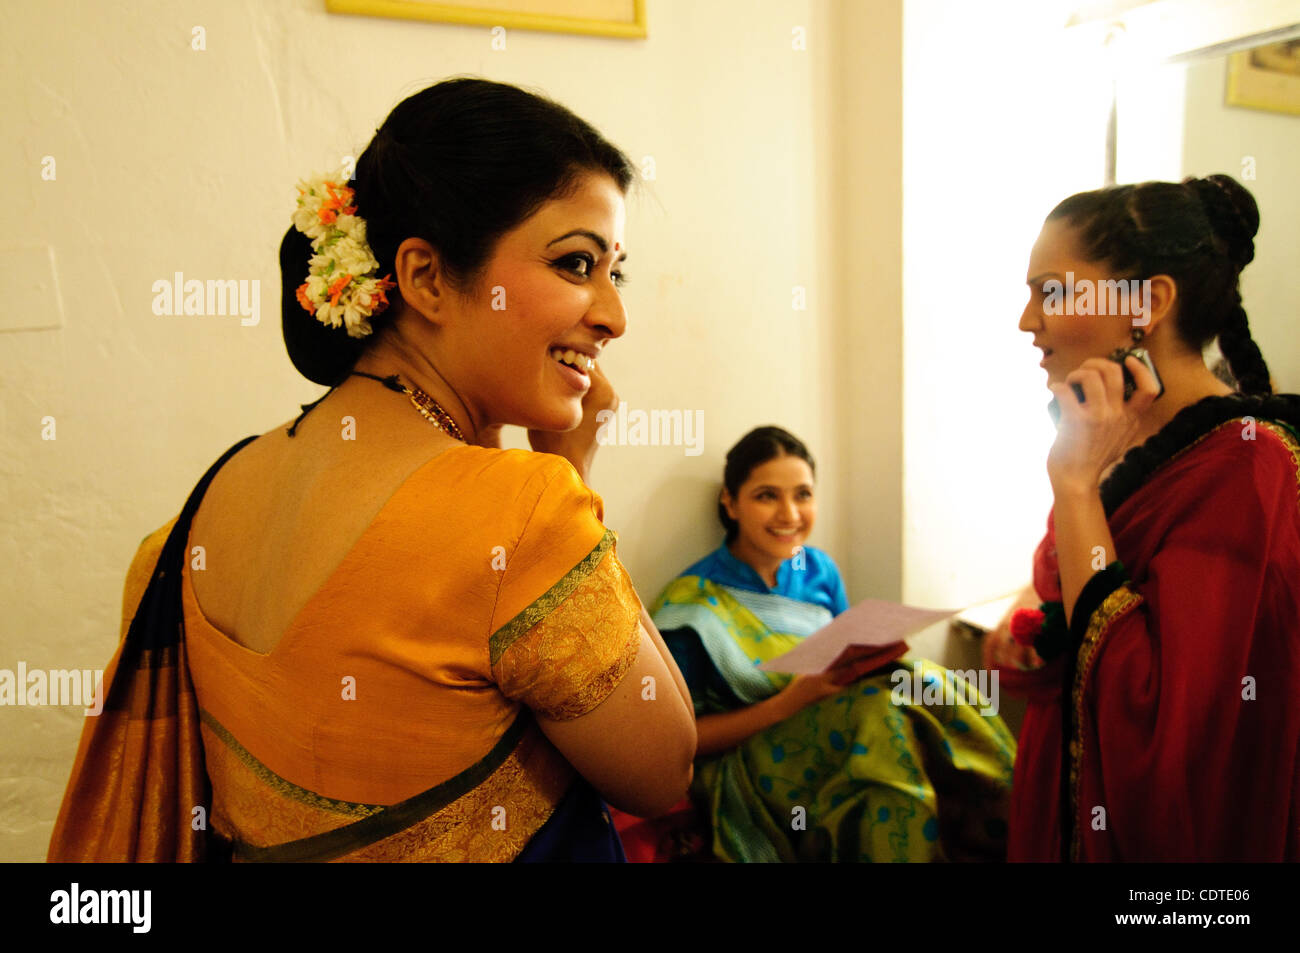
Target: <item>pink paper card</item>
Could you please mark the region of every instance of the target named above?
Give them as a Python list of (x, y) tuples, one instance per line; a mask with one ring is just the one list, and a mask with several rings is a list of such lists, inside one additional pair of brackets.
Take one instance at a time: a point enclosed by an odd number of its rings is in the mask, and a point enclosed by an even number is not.
[(881, 600), (868, 599), (857, 604), (806, 638), (792, 650), (759, 666), (759, 670), (795, 674), (817, 674), (826, 671), (847, 652), (854, 647), (865, 648), (886, 646), (903, 641), (907, 636), (955, 614), (957, 610), (932, 610)]

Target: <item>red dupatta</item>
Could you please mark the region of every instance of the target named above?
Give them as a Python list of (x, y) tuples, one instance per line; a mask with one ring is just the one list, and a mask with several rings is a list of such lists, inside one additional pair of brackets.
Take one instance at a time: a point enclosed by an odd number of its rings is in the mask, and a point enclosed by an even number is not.
[[(1157, 436), (1124, 459), (1101, 490), (1123, 572), (1093, 578), (1076, 606), (1066, 653), (1038, 672), (1003, 672), (1003, 687), (1029, 697), (1013, 783), (1008, 858), (1023, 861), (1300, 861), (1300, 593), (1300, 444), (1294, 431), (1269, 420), (1300, 426), (1300, 397), (1210, 398), (1184, 410)], [(1043, 601), (1060, 600), (1052, 518), (1035, 557), (1035, 585)]]

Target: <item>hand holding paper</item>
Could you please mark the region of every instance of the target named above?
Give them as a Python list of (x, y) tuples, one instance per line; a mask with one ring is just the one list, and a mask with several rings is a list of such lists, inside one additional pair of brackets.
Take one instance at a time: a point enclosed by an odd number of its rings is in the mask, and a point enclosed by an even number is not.
[(817, 674), (834, 670), (842, 672), (837, 681), (845, 685), (901, 656), (909, 650), (904, 638), (954, 614), (957, 610), (931, 610), (880, 600), (869, 599), (857, 604), (805, 639), (792, 650), (759, 666), (760, 670), (798, 674)]

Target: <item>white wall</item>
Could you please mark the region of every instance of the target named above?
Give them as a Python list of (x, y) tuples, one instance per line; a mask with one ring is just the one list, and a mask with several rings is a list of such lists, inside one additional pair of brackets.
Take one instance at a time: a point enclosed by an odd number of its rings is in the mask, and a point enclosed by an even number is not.
[(1064, 30), (1071, 4), (1060, 0), (1005, 0), (995, 5), (946, 0), (906, 0), (904, 7), (903, 356), (904, 406), (904, 601), (938, 607), (961, 607), (1018, 589), (1029, 581), (1033, 549), (1042, 535), (1051, 498), (1044, 463), (1054, 434), (1045, 408), (1051, 397), (1029, 336), (1016, 328), (1028, 294), (1025, 279), (1029, 253), (1049, 209), (1069, 194), (1102, 185), (1105, 112), (1109, 91), (1100, 54)]
[[(880, 349), (865, 365), (892, 370), (893, 382), (861, 377), (845, 343), (859, 327), (844, 305), (877, 314), (886, 335), (899, 339), (898, 212), (888, 202), (898, 178), (900, 57), (900, 3), (650, 0), (649, 40), (632, 41), (511, 31), (504, 53), (490, 49), (487, 29), (325, 14), (320, 0), (105, 4), (53, 1), (12, 7), (0, 36), (9, 145), (0, 155), (10, 208), (0, 254), (13, 304), (0, 324), (0, 489), (3, 496), (0, 668), (103, 668), (116, 645), (123, 575), (141, 537), (171, 519), (204, 469), (233, 442), (287, 419), (322, 392), (291, 369), (280, 339), (278, 250), (300, 178), (358, 153), (385, 115), (404, 96), (451, 74), (472, 73), (542, 89), (593, 123), (635, 159), (653, 155), (658, 177), (629, 205), (629, 332), (609, 350), (606, 371), (631, 408), (704, 410), (704, 453), (688, 458), (680, 447), (605, 447), (592, 476), (644, 599), (721, 540), (713, 507), (725, 451), (746, 429), (779, 422), (804, 438), (820, 460), (822, 518), (813, 540), (844, 564), (851, 596), (897, 595), (900, 380), (896, 350)], [(79, 708), (0, 708), (0, 860), (42, 860), (81, 728)], [(234, 318), (158, 317), (151, 312), (152, 282), (180, 271), (191, 277), (260, 280), (261, 323), (245, 328)], [(883, 254), (885, 262), (864, 291), (846, 271)], [(878, 478), (849, 488), (849, 459)], [(883, 435), (864, 450), (856, 436), (878, 419)], [(892, 222), (850, 221), (852, 209), (892, 215)], [(794, 285), (807, 287), (807, 311), (790, 307)], [(791, 50), (794, 27), (806, 28), (808, 51)], [(56, 418), (57, 440), (40, 439), (45, 415)], [(206, 51), (190, 49), (195, 25), (206, 29)], [(54, 182), (40, 177), (46, 155), (56, 159)], [(864, 76), (874, 84), (867, 95), (846, 77)], [(45, 277), (52, 248), (57, 288)]]

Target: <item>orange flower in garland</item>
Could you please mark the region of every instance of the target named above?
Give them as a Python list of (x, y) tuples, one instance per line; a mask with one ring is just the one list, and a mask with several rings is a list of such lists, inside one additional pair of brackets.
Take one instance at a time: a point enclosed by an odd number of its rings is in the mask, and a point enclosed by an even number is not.
[(321, 222), (327, 225), (335, 224), (339, 215), (355, 215), (356, 207), (351, 204), (354, 193), (352, 189), (346, 186), (340, 187), (331, 182), (326, 182), (325, 187), (329, 197), (322, 202), (318, 215)]
[(336, 305), (340, 295), (348, 286), (352, 280), (352, 276), (346, 273), (340, 275), (329, 287), (327, 291), (331, 305)]

